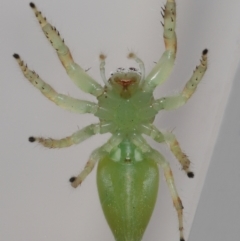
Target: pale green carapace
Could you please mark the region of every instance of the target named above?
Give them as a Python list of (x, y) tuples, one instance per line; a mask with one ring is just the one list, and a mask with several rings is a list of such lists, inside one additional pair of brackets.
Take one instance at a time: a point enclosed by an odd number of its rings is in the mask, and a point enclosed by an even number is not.
[(48, 23), (33, 3), (29, 3), (41, 26), (44, 33), (56, 51), (61, 62), (70, 78), (82, 91), (94, 95), (97, 99), (97, 103), (75, 99), (65, 95), (57, 93), (53, 88), (42, 80), (35, 72), (28, 69), (18, 54), (14, 55), (25, 77), (48, 98), (59, 106), (70, 111), (80, 113), (91, 113), (99, 118), (99, 122), (86, 127), (65, 138), (59, 140), (36, 137), (29, 137), (30, 142), (36, 141), (48, 148), (62, 148), (77, 144), (94, 135), (110, 132), (112, 136), (106, 143), (92, 153), (83, 171), (76, 177), (70, 178), (71, 185), (76, 188), (87, 176), (98, 161), (97, 182), (100, 199), (105, 216), (112, 231), (116, 241), (140, 241), (153, 211), (157, 195), (159, 176), (158, 165), (162, 168), (178, 215), (180, 236), (180, 240), (184, 241), (183, 228), (182, 204), (177, 192), (169, 164), (159, 152), (150, 147), (141, 134), (146, 134), (159, 143), (167, 143), (173, 153), (188, 176), (192, 178), (194, 174), (189, 168), (190, 162), (188, 158), (182, 151), (174, 135), (170, 132), (160, 132), (153, 124), (155, 115), (161, 110), (173, 110), (185, 104), (195, 91), (207, 68), (207, 48), (203, 51), (200, 63), (183, 89), (178, 95), (156, 99), (152, 96), (154, 89), (168, 78), (173, 67), (176, 55), (177, 43), (175, 31), (176, 17), (176, 7), (175, 0), (167, 0), (166, 5), (162, 9), (165, 47), (165, 51), (151, 72), (145, 77), (144, 63), (133, 53), (127, 55), (139, 64), (139, 72), (134, 67), (127, 70), (120, 69), (107, 80), (105, 73), (105, 56), (100, 54), (100, 73), (105, 85), (104, 88), (90, 77), (79, 65), (75, 63), (68, 48), (56, 29)]

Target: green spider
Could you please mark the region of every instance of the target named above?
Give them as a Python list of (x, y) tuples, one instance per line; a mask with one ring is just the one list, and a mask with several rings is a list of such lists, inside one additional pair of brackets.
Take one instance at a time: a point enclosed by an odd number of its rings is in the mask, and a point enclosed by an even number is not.
[(105, 75), (105, 54), (100, 54), (100, 72), (105, 86), (103, 87), (88, 75), (79, 65), (75, 63), (68, 48), (56, 29), (51, 25), (47, 21), (37, 9), (34, 3), (30, 3), (44, 33), (56, 51), (61, 62), (70, 78), (82, 91), (94, 95), (97, 99), (98, 103), (80, 100), (58, 93), (25, 65), (18, 54), (13, 55), (17, 61), (25, 77), (48, 98), (62, 108), (79, 113), (91, 113), (99, 118), (99, 123), (92, 124), (80, 130), (65, 138), (57, 140), (52, 138), (30, 137), (29, 142), (38, 142), (47, 148), (62, 148), (77, 144), (96, 134), (109, 132), (113, 135), (104, 145), (93, 151), (83, 171), (76, 177), (70, 178), (71, 185), (75, 188), (80, 185), (98, 162), (97, 177), (98, 190), (101, 203), (105, 216), (114, 236), (116, 241), (140, 241), (146, 228), (154, 208), (158, 191), (159, 175), (158, 164), (162, 169), (178, 216), (180, 236), (180, 240), (184, 241), (182, 203), (176, 189), (172, 172), (169, 164), (159, 152), (151, 147), (141, 135), (146, 134), (159, 143), (167, 143), (188, 177), (193, 178), (195, 174), (189, 169), (190, 161), (181, 149), (173, 133), (169, 132), (161, 132), (152, 124), (156, 115), (160, 110), (173, 110), (185, 104), (195, 91), (207, 68), (207, 49), (203, 50), (200, 63), (182, 91), (178, 95), (154, 99), (153, 94), (154, 89), (168, 78), (173, 67), (177, 48), (177, 42), (175, 30), (176, 20), (176, 5), (175, 0), (167, 0), (165, 6), (162, 10), (164, 33), (165, 51), (160, 59), (150, 73), (145, 77), (144, 62), (133, 53), (129, 53), (128, 58), (134, 59), (139, 65), (140, 71), (133, 68), (126, 70), (120, 68), (107, 79)]

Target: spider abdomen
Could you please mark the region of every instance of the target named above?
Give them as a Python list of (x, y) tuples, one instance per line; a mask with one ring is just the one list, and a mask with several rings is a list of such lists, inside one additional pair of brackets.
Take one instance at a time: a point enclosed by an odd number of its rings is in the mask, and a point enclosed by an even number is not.
[[(135, 159), (134, 157), (131, 159), (126, 158), (120, 161), (113, 161), (109, 156), (105, 156), (98, 164), (97, 177), (98, 192), (105, 217), (112, 231), (116, 241), (140, 241), (146, 228), (154, 208), (158, 191), (159, 177), (159, 172), (158, 167), (155, 161), (145, 158), (141, 161)], [(121, 152), (125, 152), (128, 148), (134, 153), (135, 146), (128, 146), (120, 145)]]

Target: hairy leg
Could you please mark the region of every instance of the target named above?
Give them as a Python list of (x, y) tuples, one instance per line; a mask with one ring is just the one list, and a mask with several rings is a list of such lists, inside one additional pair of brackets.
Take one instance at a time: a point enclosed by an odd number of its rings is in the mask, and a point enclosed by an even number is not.
[(163, 83), (169, 76), (172, 70), (174, 63), (176, 55), (177, 47), (177, 40), (175, 31), (176, 21), (176, 5), (175, 0), (167, 0), (166, 4), (164, 8), (162, 8), (163, 12), (162, 15), (164, 19), (164, 23), (162, 24), (164, 28), (164, 33), (165, 51), (158, 62), (152, 70), (147, 76), (143, 86), (143, 89), (147, 91), (153, 91), (156, 87), (157, 86)]
[(207, 56), (208, 50), (206, 49), (204, 50), (203, 50), (201, 59), (199, 64), (194, 71), (193, 74), (190, 79), (186, 84), (183, 90), (180, 94), (175, 96), (165, 97), (156, 100), (153, 104), (154, 109), (158, 111), (163, 110), (161, 109), (170, 110), (176, 109), (185, 104), (193, 94), (195, 92), (198, 85), (202, 79), (207, 69)]
[(170, 149), (176, 158), (179, 162), (182, 167), (182, 168), (186, 173), (189, 178), (193, 178), (194, 177), (194, 173), (190, 170), (190, 161), (187, 155), (182, 151), (178, 141), (177, 140), (175, 136), (175, 135), (170, 132), (165, 132), (164, 134), (165, 142), (169, 145)]
[(31, 3), (30, 2), (30, 6), (33, 10), (45, 35), (52, 45), (56, 51), (60, 60), (66, 71), (69, 76), (78, 87), (83, 91), (91, 94), (95, 96), (98, 96), (102, 94), (103, 90), (102, 86), (99, 84), (86, 73), (79, 65), (75, 63), (68, 48), (65, 44), (63, 39), (61, 38), (59, 33), (51, 24), (47, 22), (46, 18), (42, 16), (41, 12), (36, 8), (35, 4)]
[(44, 146), (44, 147), (51, 148), (61, 148), (68, 147), (75, 144), (78, 144), (89, 138), (94, 135), (99, 133), (101, 134), (106, 133), (112, 130), (113, 126), (111, 123), (100, 123), (96, 124), (92, 124), (74, 133), (70, 136), (60, 139), (45, 138), (39, 137), (29, 137), (29, 141), (32, 142), (37, 142)]
[(194, 173), (189, 169), (190, 165), (190, 161), (186, 154), (183, 152), (175, 136), (175, 135), (170, 132), (161, 132), (152, 124), (143, 124), (145, 125), (141, 125), (140, 129), (142, 133), (149, 136), (157, 142), (162, 143), (164, 142), (168, 144), (170, 149), (176, 158), (179, 162), (183, 170), (185, 171), (189, 178), (193, 178), (194, 177)]
[(97, 104), (89, 101), (86, 101), (77, 99), (61, 94), (57, 93), (52, 87), (41, 79), (35, 72), (30, 70), (23, 62), (18, 54), (14, 54), (13, 56), (17, 61), (24, 75), (29, 81), (29, 82), (39, 90), (40, 90), (42, 94), (57, 105), (64, 109), (77, 113), (96, 113), (98, 106)]
[(185, 241), (183, 231), (183, 206), (181, 200), (179, 196), (176, 188), (172, 171), (169, 164), (161, 154), (155, 150), (152, 150), (152, 151), (150, 155), (160, 166), (163, 169), (165, 178), (173, 201), (174, 206), (177, 212), (179, 225), (180, 239), (180, 241)]

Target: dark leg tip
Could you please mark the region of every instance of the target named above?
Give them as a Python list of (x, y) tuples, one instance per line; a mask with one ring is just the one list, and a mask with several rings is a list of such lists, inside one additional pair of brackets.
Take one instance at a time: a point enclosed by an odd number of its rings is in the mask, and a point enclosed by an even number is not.
[(34, 137), (30, 137), (28, 138), (29, 142), (35, 142), (36, 140), (36, 138)]
[(202, 53), (203, 55), (207, 55), (208, 51), (208, 49), (204, 49)]
[(13, 56), (15, 59), (19, 59), (20, 57), (18, 54), (14, 53)]
[(35, 8), (36, 7), (34, 3), (32, 2), (29, 3), (29, 4), (31, 8)]
[(184, 238), (180, 238), (180, 241), (185, 241), (185, 239)]
[(71, 177), (69, 180), (69, 182), (73, 183), (76, 179), (76, 177)]
[(189, 178), (193, 178), (194, 177), (194, 173), (192, 172), (188, 172), (187, 174)]

